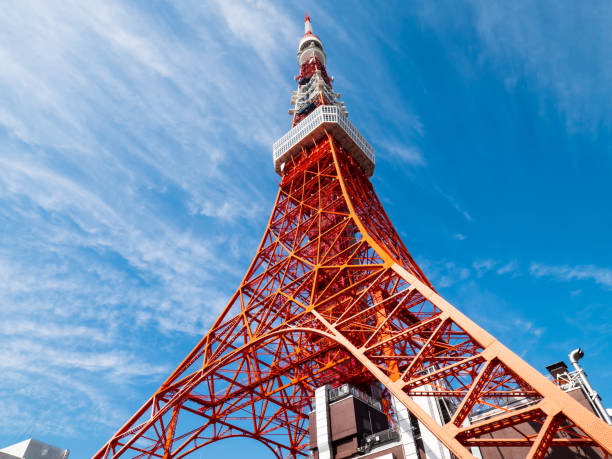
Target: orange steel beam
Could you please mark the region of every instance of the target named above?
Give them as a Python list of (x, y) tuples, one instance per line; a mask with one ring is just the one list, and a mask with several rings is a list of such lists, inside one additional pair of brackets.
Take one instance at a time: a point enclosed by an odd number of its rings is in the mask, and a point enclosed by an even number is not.
[(171, 459), (171, 455), (170, 452), (174, 438), (175, 429), (178, 416), (180, 409), (180, 405), (175, 405), (173, 411), (171, 420), (166, 435), (166, 441), (164, 447), (164, 454), (163, 459)]
[[(184, 457), (212, 442), (240, 436), (262, 441), (278, 458), (304, 456), (307, 451), (307, 419), (315, 389), (323, 384), (348, 381), (366, 391), (371, 383), (379, 383), (402, 404), (458, 458), (471, 458), (470, 446), (525, 446), (532, 458), (542, 457), (549, 448), (591, 447), (612, 455), (612, 429), (601, 421), (439, 295), (411, 257), (388, 218), (367, 177), (349, 154), (329, 134), (286, 165), (270, 218), (256, 254), (238, 289), (209, 331), (157, 391), (93, 457), (98, 458), (123, 457)], [(449, 423), (439, 424), (411, 398), (416, 396), (446, 397), (456, 401)], [(493, 432), (535, 421), (544, 424), (538, 434), (520, 439), (489, 438)], [(571, 429), (585, 434), (570, 436)]]
[(552, 443), (557, 429), (561, 423), (562, 417), (558, 415), (549, 415), (546, 419), (534, 442), (527, 455), (527, 459), (540, 459), (544, 457)]

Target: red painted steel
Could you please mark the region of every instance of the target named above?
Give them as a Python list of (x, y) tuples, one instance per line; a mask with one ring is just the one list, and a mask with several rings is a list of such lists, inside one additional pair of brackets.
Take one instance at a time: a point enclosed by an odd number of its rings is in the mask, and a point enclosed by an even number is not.
[[(386, 214), (367, 176), (330, 135), (286, 165), (267, 229), (245, 277), (211, 329), (157, 391), (96, 454), (94, 458), (135, 457), (182, 458), (213, 442), (242, 436), (263, 442), (277, 458), (307, 456), (308, 418), (315, 387), (348, 382), (367, 392), (373, 383), (384, 389), (384, 397), (396, 396), (457, 458), (473, 457), (468, 447), (524, 446), (529, 457), (543, 457), (548, 447), (565, 448), (590, 445), (605, 454), (612, 453), (612, 430), (442, 298), (435, 291), (405, 247)], [(449, 418), (438, 424), (412, 398), (416, 396), (444, 398), (450, 407)], [(537, 435), (497, 440), (489, 434), (512, 426), (518, 431), (523, 423), (544, 426)]]

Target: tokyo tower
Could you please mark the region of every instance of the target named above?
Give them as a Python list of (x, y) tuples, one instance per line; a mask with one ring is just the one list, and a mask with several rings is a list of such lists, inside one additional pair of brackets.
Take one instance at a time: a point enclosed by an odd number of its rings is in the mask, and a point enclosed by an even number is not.
[[(506, 445), (522, 448), (523, 457), (541, 458), (560, 450), (589, 446), (600, 457), (612, 456), (612, 429), (443, 298), (436, 291), (403, 244), (368, 179), (374, 172), (374, 150), (351, 122), (326, 70), (326, 56), (321, 39), (312, 33), (310, 18), (305, 16), (305, 33), (298, 45), (299, 76), (291, 100), (292, 127), (273, 147), (274, 170), (282, 177), (268, 224), (256, 253), (239, 287), (205, 336), (161, 386), (93, 457), (182, 459), (216, 441), (242, 437), (258, 440), (268, 447), (272, 458), (308, 457), (313, 439), (309, 416), (319, 402), (322, 387), (328, 392), (348, 383), (365, 400), (380, 400), (378, 408), (398, 430), (409, 417), (437, 439), (450, 457), (471, 458), (488, 449)], [(319, 436), (315, 458), (324, 459), (334, 457), (324, 433)], [(446, 411), (440, 416), (427, 409), (427, 400), (445, 401)], [(316, 423), (325, 422), (325, 413), (316, 410)], [(511, 432), (500, 439), (496, 432)], [(531, 434), (521, 429), (528, 424)]]

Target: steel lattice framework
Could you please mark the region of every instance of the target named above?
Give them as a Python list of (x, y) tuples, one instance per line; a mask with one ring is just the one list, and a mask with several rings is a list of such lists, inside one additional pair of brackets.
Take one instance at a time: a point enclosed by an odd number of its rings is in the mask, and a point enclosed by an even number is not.
[[(406, 249), (385, 212), (364, 170), (328, 131), (325, 136), (293, 158), (285, 168), (266, 232), (241, 284), (208, 333), (147, 402), (131, 418), (94, 457), (182, 458), (216, 441), (237, 437), (253, 438), (265, 444), (276, 458), (307, 456), (309, 419), (315, 387), (348, 382), (364, 389), (375, 383), (382, 385), (387, 401), (392, 394), (459, 458), (473, 457), (468, 447), (523, 446), (527, 458), (543, 458), (550, 448), (595, 447), (604, 457), (612, 453), (612, 429), (437, 294)], [(445, 424), (439, 424), (413, 400), (415, 396), (439, 397), (451, 401), (452, 414)], [(491, 433), (514, 426), (515, 438), (497, 438)], [(536, 435), (520, 434), (522, 424), (537, 425)]]

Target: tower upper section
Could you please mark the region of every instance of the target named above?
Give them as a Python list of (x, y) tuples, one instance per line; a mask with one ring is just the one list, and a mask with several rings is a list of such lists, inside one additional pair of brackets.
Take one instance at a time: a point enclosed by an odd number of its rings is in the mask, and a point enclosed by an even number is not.
[(333, 77), (328, 76), (326, 68), (326, 56), (322, 42), (318, 36), (313, 34), (310, 17), (306, 13), (305, 20), (305, 32), (299, 43), (297, 55), (300, 73), (296, 78), (298, 89), (292, 92), (291, 102), (293, 106), (288, 112), (293, 115), (293, 127), (320, 105), (336, 105), (342, 110), (344, 115), (348, 116), (344, 103), (339, 101), (340, 94), (334, 92), (332, 86)]
[(326, 56), (321, 39), (313, 33), (310, 17), (306, 13), (305, 20), (305, 32), (299, 43), (297, 56), (300, 73), (296, 78), (298, 89), (292, 92), (291, 99), (292, 108), (288, 112), (293, 116), (292, 129), (273, 145), (273, 158), (276, 172), (282, 175), (285, 169), (294, 157), (311, 146), (327, 133), (331, 134), (357, 161), (368, 176), (373, 175), (374, 165), (374, 150), (348, 119), (348, 113), (343, 102), (339, 101), (340, 94), (334, 92), (332, 87), (333, 77), (328, 76), (326, 68)]
[(312, 33), (312, 27), (310, 17), (306, 13), (305, 20), (305, 33), (299, 43), (298, 50), (298, 62), (301, 67), (309, 58), (316, 57), (323, 66), (325, 65), (326, 57), (321, 40), (317, 36)]

